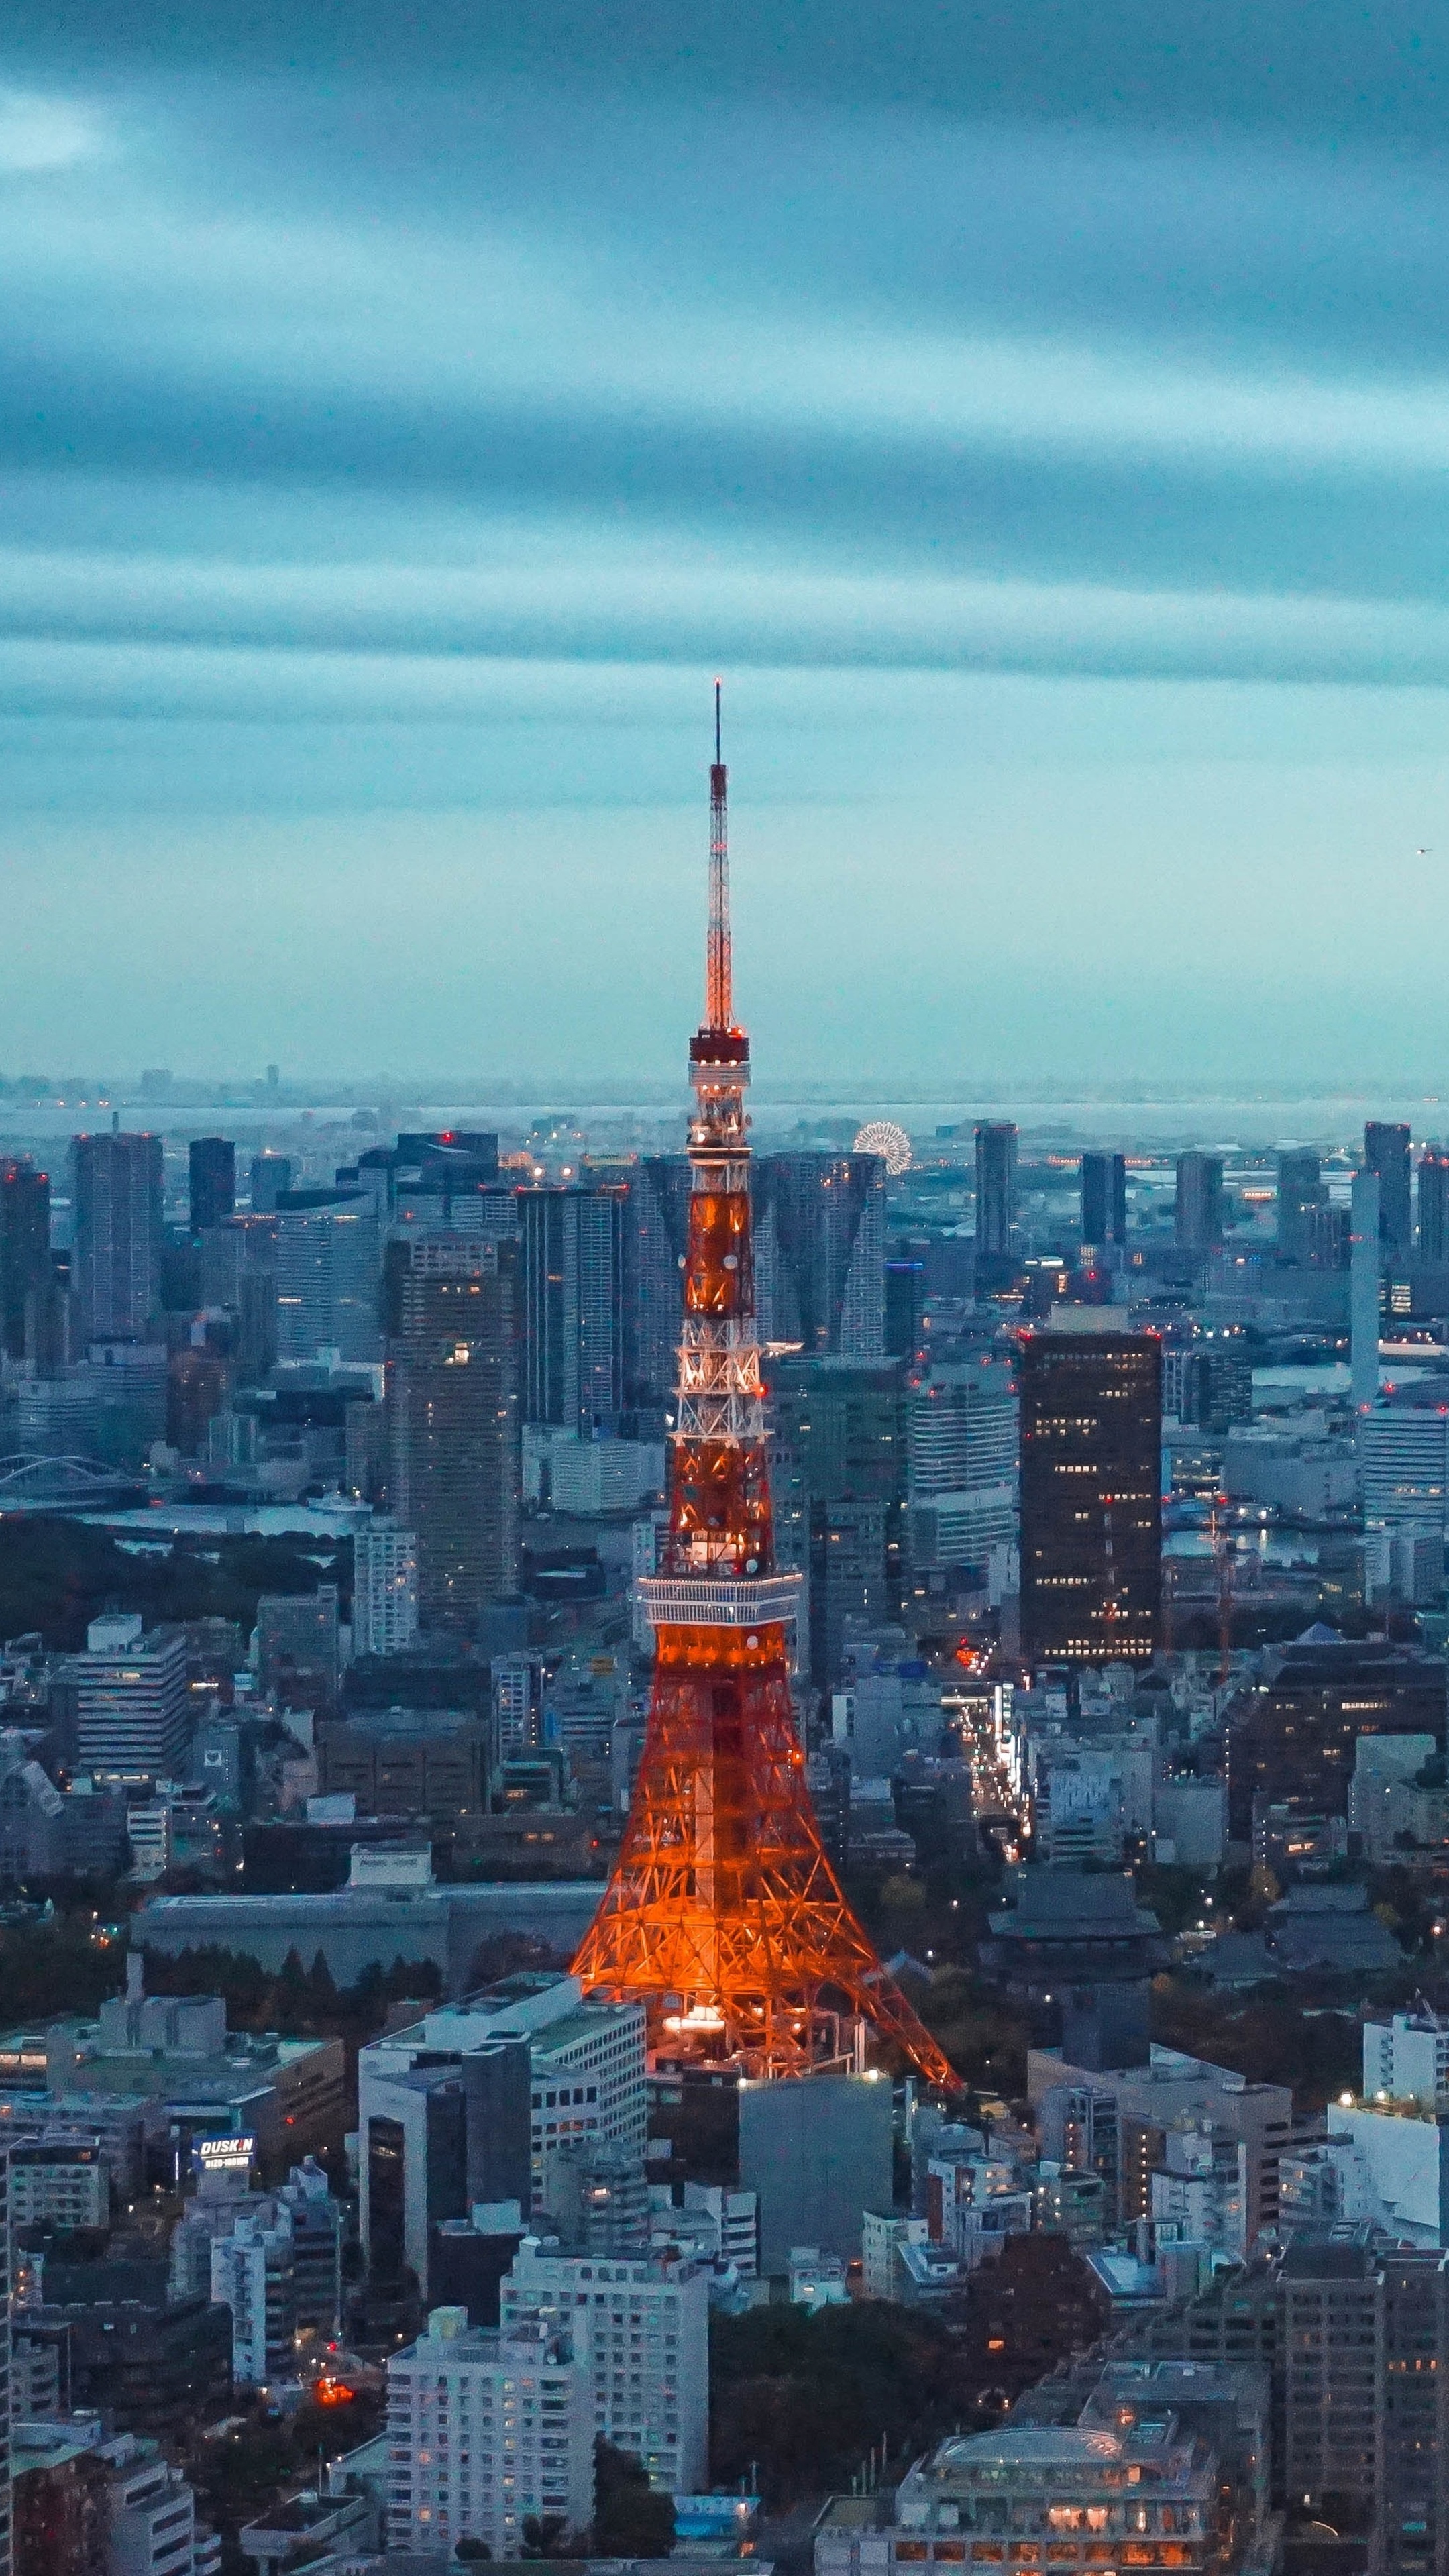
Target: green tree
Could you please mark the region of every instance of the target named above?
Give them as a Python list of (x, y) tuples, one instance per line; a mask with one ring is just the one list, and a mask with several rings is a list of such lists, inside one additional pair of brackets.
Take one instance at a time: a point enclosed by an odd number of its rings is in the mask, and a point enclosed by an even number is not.
[(662, 2560), (671, 2554), (675, 2540), (675, 2508), (670, 2494), (652, 2488), (640, 2459), (600, 2439), (595, 2442), (595, 2507), (593, 2537), (595, 2550), (603, 2555)]
[(554, 2554), (567, 2534), (567, 2524), (564, 2517), (554, 2514), (524, 2517), (521, 2528), (522, 2555), (527, 2558), (547, 2558)]

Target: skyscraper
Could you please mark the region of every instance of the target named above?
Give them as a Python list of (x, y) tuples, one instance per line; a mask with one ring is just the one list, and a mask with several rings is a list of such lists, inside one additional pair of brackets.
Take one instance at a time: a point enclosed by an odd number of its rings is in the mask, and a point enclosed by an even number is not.
[(1126, 1158), (1122, 1153), (1088, 1151), (1081, 1157), (1081, 1236), (1083, 1243), (1097, 1249), (1125, 1244), (1127, 1232)]
[(1381, 2257), (1375, 2315), (1375, 2521), (1370, 2564), (1377, 2576), (1436, 2576), (1449, 2554), (1449, 2276), (1449, 2257), (1439, 2248), (1412, 2250), (1402, 2245)]
[(1313, 1212), (1327, 1205), (1318, 1152), (1305, 1148), (1284, 1148), (1277, 1153), (1277, 1245), (1280, 1258), (1302, 1263), (1310, 1260), (1314, 1247)]
[(1385, 1261), (1406, 1262), (1412, 1249), (1410, 1126), (1398, 1123), (1370, 1121), (1365, 1124), (1364, 1167), (1379, 1176), (1380, 1248)]
[(523, 1307), (524, 1419), (532, 1423), (554, 1423), (586, 1437), (596, 1429), (615, 1431), (624, 1405), (625, 1343), (624, 1259), (626, 1192), (613, 1184), (602, 1188), (540, 1189), (523, 1192), (518, 1201), (522, 1262)]
[(75, 1224), (72, 1284), (79, 1302), (81, 1343), (107, 1339), (144, 1339), (160, 1306), (160, 1275), (163, 1238), (163, 1156), (160, 1136), (114, 1132), (76, 1137), (73, 1142)]
[(1363, 1411), (1376, 1400), (1379, 1386), (1380, 1296), (1382, 1228), (1382, 1181), (1376, 1171), (1368, 1167), (1353, 1175), (1351, 1200), (1350, 1322), (1352, 1397), (1356, 1409)]
[(804, 1575), (809, 1676), (822, 1689), (840, 1678), (847, 1617), (879, 1622), (895, 1616), (900, 1604), (906, 1464), (904, 1369), (899, 1361), (782, 1358), (771, 1364), (769, 1387), (769, 1455), (777, 1558), (782, 1569)]
[(266, 1150), (252, 1157), (250, 1168), (250, 1206), (254, 1212), (275, 1212), (279, 1195), (291, 1190), (293, 1175), (293, 1158)]
[(233, 1352), (240, 1381), (256, 1382), (270, 1370), (277, 1358), (277, 1220), (274, 1213), (239, 1212), (203, 1234), (201, 1245), (201, 1304), (226, 1309), (234, 1318)]
[(474, 1635), (485, 1604), (517, 1590), (520, 1486), (519, 1309), (518, 1247), (511, 1241), (432, 1237), (389, 1245), (387, 1274), (388, 1500), (395, 1519), (416, 1535), (419, 1624)]
[[(1029, 1662), (1100, 1666), (1112, 1661), (1150, 1662), (1158, 1640), (1160, 1601), (1161, 1348), (1157, 1337), (1118, 1330), (1055, 1330), (1023, 1336), (1018, 1363), (1021, 1415), (1021, 1620), (1023, 1652)], [(1081, 1309), (1088, 1327), (1093, 1310)]]
[(1018, 1413), (1012, 1373), (1003, 1360), (982, 1359), (935, 1365), (907, 1397), (907, 1551), (913, 1573), (926, 1574), (986, 1562), (993, 1547), (1012, 1543), (1017, 1530)]
[(1018, 1129), (1012, 1122), (979, 1122), (975, 1129), (976, 1181), (976, 1250), (978, 1255), (1004, 1256), (1010, 1253), (1017, 1212)]
[(89, 1623), (86, 1653), (69, 1658), (66, 1677), (76, 1687), (76, 1742), (79, 1768), (101, 1772), (168, 1775), (176, 1772), (184, 1754), (189, 1730), (185, 1633), (170, 1627), (143, 1633), (142, 1618), (133, 1614), (108, 1614)]
[(280, 1192), (276, 1212), (276, 1303), (278, 1355), (284, 1360), (311, 1360), (324, 1350), (334, 1348), (345, 1362), (373, 1362), (380, 1354), (379, 1313), (379, 1230), (376, 1198), (368, 1191), (335, 1189)]
[(189, 1218), (191, 1235), (197, 1236), (205, 1229), (219, 1225), (235, 1211), (236, 1149), (234, 1142), (220, 1137), (205, 1137), (192, 1140), (189, 1147)]
[(49, 1242), (49, 1178), (27, 1158), (0, 1157), (0, 1353), (18, 1361), (26, 1357), (26, 1298), (47, 1288), (51, 1273)]
[(803, 1152), (769, 1155), (755, 1163), (752, 1178), (759, 1330), (764, 1341), (800, 1343), (804, 1355), (873, 1360), (883, 1356), (885, 1291), (885, 1165), (880, 1155)]
[(905, 1359), (912, 1364), (922, 1355), (925, 1335), (926, 1276), (926, 1244), (919, 1240), (907, 1240), (885, 1261), (885, 1301), (884, 1344), (886, 1355)]
[(1439, 1267), (1449, 1266), (1449, 1151), (1437, 1144), (1425, 1148), (1418, 1167), (1418, 1203), (1417, 1238), (1419, 1259), (1424, 1264)]
[(320, 1585), (314, 1594), (259, 1595), (257, 1610), (257, 1653), (259, 1688), (284, 1707), (331, 1711), (336, 1705), (340, 1673), (339, 1595), (336, 1586)]
[(352, 1639), (354, 1657), (375, 1656), (405, 1652), (416, 1639), (418, 1619), (417, 1541), (414, 1532), (381, 1515), (355, 1531)]
[(646, 1157), (628, 1168), (624, 1256), (625, 1335), (624, 1396), (628, 1411), (640, 1417), (654, 1417), (654, 1425), (641, 1418), (638, 1436), (652, 1436), (666, 1408), (672, 1408), (677, 1351), (683, 1317), (683, 1257), (687, 1248), (691, 1175), (687, 1156)]
[(1194, 1149), (1177, 1157), (1174, 1223), (1176, 1243), (1182, 1248), (1203, 1254), (1221, 1244), (1223, 1236), (1223, 1157)]

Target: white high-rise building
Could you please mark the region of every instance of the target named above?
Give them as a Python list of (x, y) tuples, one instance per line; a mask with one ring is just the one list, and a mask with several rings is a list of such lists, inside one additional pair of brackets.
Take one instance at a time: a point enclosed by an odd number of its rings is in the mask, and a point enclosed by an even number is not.
[(352, 1643), (354, 1657), (389, 1655), (406, 1652), (416, 1640), (418, 1628), (418, 1574), (416, 1533), (383, 1516), (358, 1529), (354, 1537), (354, 1573)]
[(639, 2458), (654, 2485), (673, 2493), (703, 2493), (708, 2474), (708, 2275), (694, 2261), (603, 2260), (553, 2254), (531, 2237), (522, 2244), (500, 2292), (503, 2327), (533, 2319), (567, 2329), (588, 2364), (593, 2392), (595, 2432), (612, 2445)]
[(543, 1736), (542, 1694), (543, 1690), (542, 1657), (523, 1650), (492, 1658), (492, 1686), (494, 1718), (500, 1758), (536, 1750)]
[(1186, 2240), (1209, 2244), (1238, 2263), (1246, 2259), (1247, 2142), (1210, 2122), (1193, 2122), (1167, 2132), (1163, 2167), (1151, 2174), (1151, 2216), (1158, 2227), (1176, 2224)]
[(182, 2474), (165, 2459), (154, 2441), (123, 2437), (101, 2448), (100, 2455), (109, 2468), (106, 2492), (107, 2530), (105, 2560), (108, 2576), (194, 2576), (198, 2539), (193, 2491)]
[(1449, 2094), (1449, 2019), (1426, 2009), (1416, 2014), (1393, 2014), (1387, 2022), (1368, 2020), (1363, 2026), (1363, 2091), (1365, 2100), (1414, 2101), (1431, 2110)]
[(391, 2551), (448, 2552), (464, 2537), (483, 2541), (494, 2560), (519, 2558), (525, 2522), (558, 2520), (566, 2537), (582, 2532), (592, 2521), (594, 2410), (588, 2367), (566, 2334), (536, 2322), (496, 2330), (468, 2328), (464, 2309), (433, 2309), (425, 2336), (388, 2361), (388, 2544)]
[(1449, 1420), (1435, 1408), (1424, 1410), (1377, 1405), (1360, 1417), (1356, 1438), (1366, 1523), (1372, 1526), (1417, 1523), (1443, 1531), (1446, 1517), (1446, 1487), (1449, 1483)]
[(163, 1628), (144, 1633), (140, 1616), (116, 1613), (96, 1619), (88, 1626), (86, 1653), (68, 1659), (64, 1676), (77, 1690), (77, 1768), (84, 1771), (168, 1777), (179, 1773), (189, 1733), (185, 1636), (178, 1630)]
[(1009, 1367), (1003, 1361), (981, 1360), (937, 1366), (909, 1396), (907, 1411), (907, 1492), (909, 1553), (914, 1572), (929, 1572), (983, 1559), (994, 1545), (1009, 1545), (1016, 1536), (1018, 1497), (1018, 1404)]
[(376, 1198), (364, 1189), (335, 1188), (284, 1192), (276, 1217), (277, 1342), (280, 1359), (310, 1361), (326, 1350), (334, 1350), (343, 1362), (376, 1362), (381, 1352), (378, 1311), (380, 1252)]
[(295, 2342), (296, 2322), (292, 2232), (289, 2214), (269, 2205), (270, 2224), (259, 2215), (239, 2213), (231, 2233), (214, 2241), (211, 2250), (211, 2299), (230, 2308), (233, 2319), (233, 2378), (237, 2387), (259, 2387), (290, 2369)]

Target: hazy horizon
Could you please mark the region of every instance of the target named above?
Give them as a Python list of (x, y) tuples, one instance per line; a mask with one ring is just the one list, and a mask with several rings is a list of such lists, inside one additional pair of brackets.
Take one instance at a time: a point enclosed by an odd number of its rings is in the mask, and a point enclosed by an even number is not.
[(600, 16), (570, 0), (421, 0), (414, 10), (212, 0), (201, 11), (16, 0), (0, 43), (0, 236), (12, 253), (1, 343), (0, 1073), (51, 1067), (480, 1065), (517, 1080), (671, 1083), (698, 1007), (712, 676), (725, 673), (740, 1000), (762, 1077), (781, 1085), (1056, 1081), (1339, 1081), (1364, 1066), (1437, 1090), (1449, 820), (1449, 565), (1442, 538), (1449, 431), (1449, 184), (1441, 154), (1449, 30), (1331, 0), (1313, 14), (1270, 0), (1242, 23), (1124, 0), (984, 15), (960, 0), (917, 19), (856, 5), (630, 5)]

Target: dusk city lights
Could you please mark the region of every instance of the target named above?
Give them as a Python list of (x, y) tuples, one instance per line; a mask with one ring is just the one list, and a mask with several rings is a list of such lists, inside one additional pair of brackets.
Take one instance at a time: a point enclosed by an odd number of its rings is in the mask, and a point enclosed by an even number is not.
[(0, 1498), (0, 2576), (613, 2576), (1378, 2576), (1449, 2576), (1449, 394), (1449, 23), (1411, 2), (981, 0), (408, 0), (11, 0), (0, 50)]

